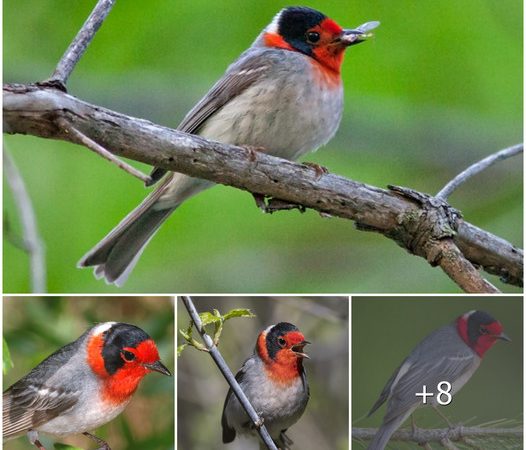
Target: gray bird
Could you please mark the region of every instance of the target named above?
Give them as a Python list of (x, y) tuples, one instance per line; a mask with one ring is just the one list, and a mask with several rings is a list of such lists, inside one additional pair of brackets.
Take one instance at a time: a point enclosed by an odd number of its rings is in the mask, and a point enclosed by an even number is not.
[[(293, 160), (327, 143), (336, 133), (341, 119), (343, 106), (343, 89), (340, 70), (345, 48), (364, 41), (379, 22), (369, 22), (353, 30), (345, 30), (321, 13), (307, 7), (289, 7), (281, 10), (250, 47), (229, 67), (224, 75), (184, 118), (177, 129), (227, 144), (242, 145), (265, 149), (269, 154)], [(158, 188), (130, 213), (104, 238), (79, 261), (78, 268), (94, 266), (94, 275), (118, 286), (124, 283), (150, 239), (170, 214), (186, 200), (214, 184), (208, 181), (194, 178), (178, 173), (168, 173)], [(155, 182), (166, 174), (166, 170), (155, 168), (151, 177)]]
[[(309, 399), (309, 389), (302, 359), (309, 357), (303, 352), (304, 346), (309, 343), (295, 325), (285, 322), (270, 326), (259, 334), (253, 355), (245, 361), (242, 367), (236, 375), (236, 379), (250, 402), (260, 417), (277, 447), (283, 450), (288, 449), (292, 441), (284, 434), (290, 426), (297, 422), (302, 415)], [(223, 443), (233, 442), (237, 434), (257, 434), (251, 421), (232, 390), (230, 388), (225, 400), (221, 422)], [(261, 449), (268, 448), (261, 442)]]
[(484, 311), (470, 311), (461, 316), (454, 322), (436, 330), (421, 341), (393, 374), (382, 391), (379, 398), (370, 410), (369, 417), (387, 400), (387, 410), (381, 426), (368, 447), (368, 450), (384, 450), (392, 435), (417, 408), (423, 406), (422, 397), (416, 396), (426, 386), (427, 391), (435, 395), (427, 398), (427, 404), (437, 406), (438, 384), (444, 380), (451, 384), (451, 396), (455, 395), (471, 377), (479, 366), (486, 351), (490, 349), (497, 340), (511, 340), (504, 334), (502, 324)]

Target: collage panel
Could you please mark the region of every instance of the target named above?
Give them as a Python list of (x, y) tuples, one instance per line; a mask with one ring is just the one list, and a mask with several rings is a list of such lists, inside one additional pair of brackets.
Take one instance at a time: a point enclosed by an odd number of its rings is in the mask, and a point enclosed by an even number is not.
[[(222, 317), (234, 314), (232, 311), (249, 310), (253, 317), (236, 317), (225, 320), (217, 342), (219, 350), (256, 411), (278, 448), (310, 450), (324, 449), (345, 450), (349, 448), (348, 422), (349, 418), (348, 386), (349, 374), (349, 303), (347, 297), (255, 297), (243, 296), (221, 297), (202, 297), (192, 296), (191, 300), (197, 311), (209, 319), (216, 309)], [(258, 445), (259, 438), (246, 413), (240, 412), (240, 406), (222, 375), (208, 354), (186, 344), (178, 359), (177, 397), (177, 448), (192, 450), (220, 449), (249, 450), (268, 447)], [(178, 329), (187, 330), (190, 320), (186, 304), (179, 300), (177, 306)], [(179, 334), (178, 341), (179, 347), (188, 341)], [(214, 336), (214, 325), (209, 325), (206, 332)], [(194, 329), (192, 336), (201, 344), (200, 336)]]
[[(172, 299), (165, 297), (7, 297), (3, 297), (3, 359), (4, 365), (3, 388), (3, 450), (26, 450), (30, 448), (72, 450), (96, 448), (106, 450), (142, 449), (147, 450), (168, 450), (174, 448), (174, 308)], [(89, 432), (92, 436), (82, 436), (83, 432)]]
[(523, 449), (523, 297), (477, 296), (433, 297), (366, 297), (354, 296), (352, 300), (352, 449), (381, 450), (385, 449), (400, 450), (420, 448), (435, 449), (446, 448)]

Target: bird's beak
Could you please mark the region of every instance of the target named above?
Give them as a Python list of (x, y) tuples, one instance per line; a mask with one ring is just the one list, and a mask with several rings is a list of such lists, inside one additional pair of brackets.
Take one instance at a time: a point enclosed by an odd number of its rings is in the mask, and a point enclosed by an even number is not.
[(368, 22), (361, 25), (355, 29), (347, 29), (343, 30), (342, 34), (338, 37), (337, 42), (341, 45), (346, 47), (357, 44), (363, 42), (373, 36), (369, 31), (379, 26), (380, 22), (376, 21), (371, 21), (373, 22)]
[(502, 333), (498, 335), (497, 334), (496, 338), (502, 340), (509, 342), (513, 342), (511, 340), (506, 334)]
[(171, 376), (171, 372), (166, 368), (160, 360), (159, 360), (152, 363), (146, 363), (142, 365), (151, 371), (155, 371), (163, 374), (169, 376)]
[(310, 357), (305, 353), (303, 353), (303, 349), (305, 345), (310, 344), (310, 342), (305, 340), (291, 347), (291, 349), (296, 356), (302, 358), (310, 359)]

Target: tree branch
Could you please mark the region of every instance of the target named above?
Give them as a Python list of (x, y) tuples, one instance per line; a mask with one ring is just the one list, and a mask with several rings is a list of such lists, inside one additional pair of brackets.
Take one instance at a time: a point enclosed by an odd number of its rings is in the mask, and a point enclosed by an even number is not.
[(190, 297), (188, 296), (182, 296), (181, 298), (193, 322), (195, 327), (201, 336), (211, 356), (235, 394), (244, 409), (251, 420), (263, 441), (269, 450), (278, 450), (264, 425), (262, 420), (254, 409), (229, 368), (217, 347), (214, 344), (212, 339), (205, 331), (198, 313)]
[(523, 144), (519, 144), (499, 151), (483, 159), (472, 165), (460, 173), (454, 179), (447, 183), (445, 187), (436, 195), (437, 198), (445, 200), (462, 184), (472, 177), (480, 173), (497, 162), (511, 157), (523, 152)]
[(65, 52), (58, 64), (48, 83), (58, 85), (61, 89), (65, 91), (65, 86), (71, 73), (82, 56), (98, 30), (116, 2), (116, 0), (99, 0), (92, 12), (88, 17), (80, 30), (77, 34), (75, 38)]
[[(454, 442), (470, 442), (469, 438), (486, 438), (490, 437), (515, 438), (522, 443), (523, 432), (522, 428), (502, 428), (468, 427), (458, 426), (453, 428), (431, 429), (424, 429), (418, 428), (414, 431), (409, 429), (405, 429), (396, 431), (391, 438), (391, 442), (406, 442), (415, 443), (421, 445), (432, 442), (440, 443), (445, 448), (455, 448), (457, 447), (446, 446)], [(371, 440), (379, 429), (373, 428), (352, 428), (352, 438), (360, 440)]]
[(32, 203), (24, 183), (23, 179), (14, 162), (10, 157), (5, 147), (3, 153), (3, 167), (5, 178), (9, 186), (19, 213), (22, 228), (23, 242), (23, 247), (29, 255), (30, 267), (31, 289), (33, 293), (46, 293), (46, 267), (44, 247), (39, 235), (37, 223)]
[[(240, 147), (214, 142), (87, 103), (49, 86), (8, 84), (4, 86), (4, 131), (11, 134), (21, 133), (78, 143), (61, 123), (65, 122), (112, 153), (155, 166), (224, 184), (311, 208), (325, 214), (354, 220), (360, 230), (375, 231), (392, 239), (412, 253), (424, 257), (433, 265), (439, 264), (442, 256), (433, 251), (437, 240), (452, 239), (460, 251), (472, 264), (500, 277), (505, 282), (522, 287), (523, 273), (523, 251), (504, 240), (466, 222), (447, 203), (425, 195), (408, 195), (401, 189), (390, 191), (363, 184), (332, 174), (320, 175), (311, 167)], [(473, 292), (495, 292), (479, 285)], [(442, 219), (436, 224), (437, 217)]]

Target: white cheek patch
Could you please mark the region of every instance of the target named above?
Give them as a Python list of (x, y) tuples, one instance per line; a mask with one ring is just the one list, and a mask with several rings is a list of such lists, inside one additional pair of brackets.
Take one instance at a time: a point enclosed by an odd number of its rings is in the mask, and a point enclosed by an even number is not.
[(472, 314), (476, 312), (476, 310), (473, 310), (468, 312), (463, 315), (463, 317), (467, 322), (467, 320)]
[(275, 325), (271, 325), (269, 326), (265, 329), (263, 333), (266, 335)]
[(103, 333), (110, 329), (116, 322), (104, 322), (106, 323), (102, 323), (94, 327), (93, 330), (92, 335), (98, 335)]
[(281, 11), (277, 13), (270, 24), (266, 27), (265, 31), (269, 33), (278, 34), (279, 25), (279, 21), (283, 10), (281, 10)]

